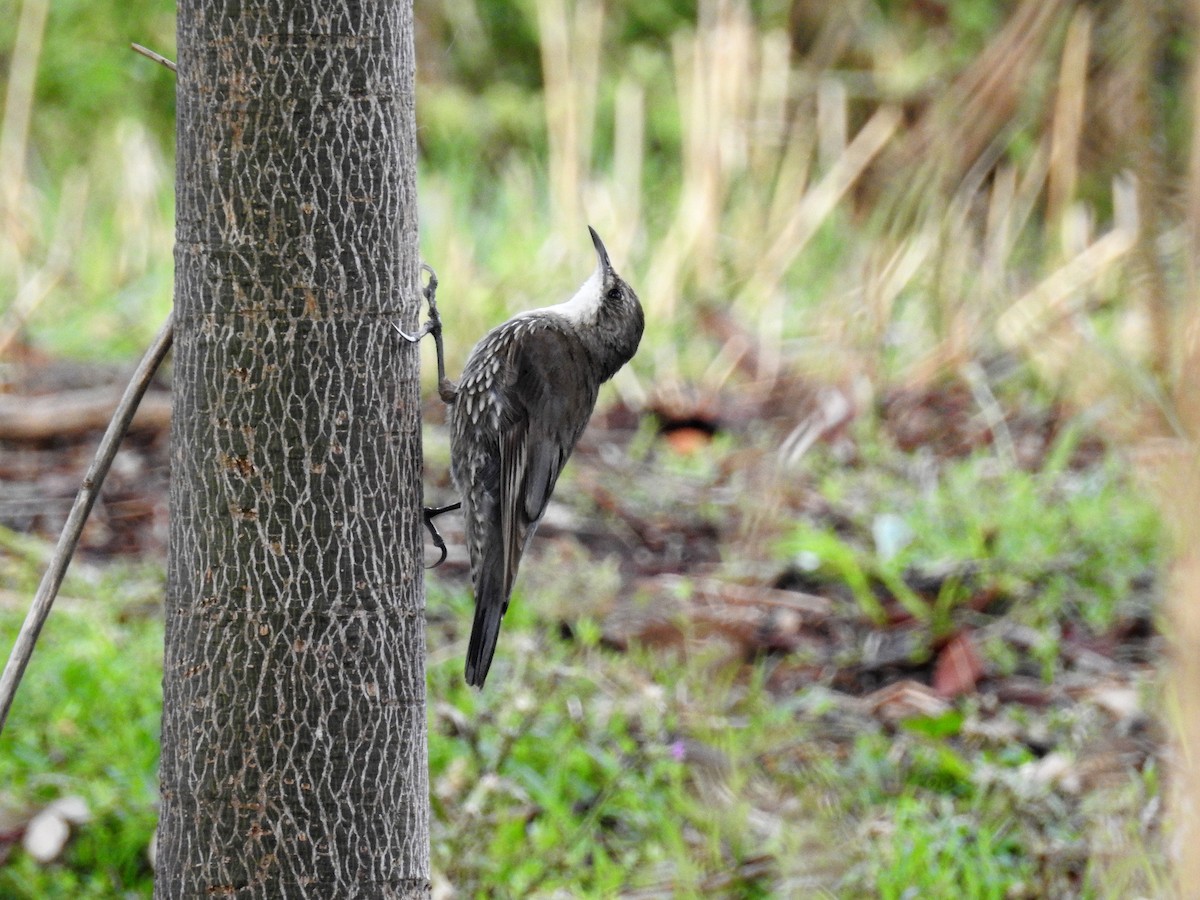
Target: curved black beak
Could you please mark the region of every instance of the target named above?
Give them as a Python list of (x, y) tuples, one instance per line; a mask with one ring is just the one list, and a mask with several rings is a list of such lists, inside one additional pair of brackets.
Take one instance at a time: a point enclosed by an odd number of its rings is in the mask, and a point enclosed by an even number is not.
[(606, 249), (601, 239), (595, 230), (589, 224), (588, 229), (598, 256), (601, 268), (606, 271), (612, 271), (613, 268)]

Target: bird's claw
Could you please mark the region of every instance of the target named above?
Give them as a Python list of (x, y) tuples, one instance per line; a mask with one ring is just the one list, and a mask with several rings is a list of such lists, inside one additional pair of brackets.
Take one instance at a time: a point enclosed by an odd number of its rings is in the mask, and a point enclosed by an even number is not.
[(423, 294), (428, 304), (431, 308), (431, 314), (435, 314), (436, 306), (435, 302), (438, 279), (435, 270), (427, 264), (421, 263), (421, 270), (428, 273), (430, 279), (423, 290)]
[(410, 334), (401, 329), (400, 326), (393, 322), (392, 326), (399, 335), (407, 341), (411, 343), (415, 343), (419, 341), (433, 330), (434, 325), (432, 318), (424, 324), (420, 331), (415, 334)]
[(444, 540), (432, 520), (441, 514), (461, 508), (461, 502), (442, 507), (423, 507), (423, 514), (424, 523), (436, 548), (440, 551), (439, 559), (425, 569), (434, 569), (441, 565), (446, 559), (448, 555), (448, 550)]
[(401, 329), (397, 324), (391, 323), (393, 327), (402, 338), (411, 343), (419, 342), (425, 336), (432, 333), (440, 340), (441, 329), (442, 325), (436, 303), (436, 295), (438, 280), (435, 271), (429, 265), (422, 263), (421, 270), (428, 273), (430, 279), (421, 291), (429, 309), (429, 317), (420, 330), (415, 334), (410, 334)]
[(426, 519), (426, 523), (431, 533), (434, 545), (438, 549), (440, 554), (437, 561), (425, 566), (425, 570), (430, 570), (435, 569), (445, 562), (448, 555), (448, 549), (440, 534), (430, 519)]
[[(455, 385), (445, 377), (444, 356), (442, 342), (442, 326), (436, 303), (436, 294), (438, 283), (437, 275), (430, 265), (422, 263), (420, 268), (429, 275), (429, 279), (422, 291), (429, 310), (429, 317), (419, 331), (410, 335), (393, 322), (392, 326), (401, 337), (412, 344), (418, 342), (427, 335), (434, 334), (438, 364), (438, 386), (439, 394), (446, 403), (452, 402), (455, 395)], [(424, 568), (433, 569), (444, 563), (448, 555), (447, 545), (432, 520), (437, 516), (461, 507), (461, 502), (442, 507), (423, 507), (423, 519), (432, 541), (440, 553), (438, 560)]]

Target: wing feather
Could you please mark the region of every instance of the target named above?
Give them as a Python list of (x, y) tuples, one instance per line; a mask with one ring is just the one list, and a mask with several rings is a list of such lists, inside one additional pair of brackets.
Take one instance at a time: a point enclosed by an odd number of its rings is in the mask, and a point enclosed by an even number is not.
[(539, 329), (531, 340), (515, 342), (509, 362), (511, 389), (505, 392), (506, 415), (502, 415), (500, 444), (501, 474), (500, 506), (502, 511), (506, 592), (511, 590), (522, 554), (544, 514), (559, 475), (590, 418), (596, 399), (596, 388), (592, 386), (585, 349), (573, 334), (552, 326)]
[(506, 600), (511, 591), (524, 547), (525, 535), (528, 525), (522, 510), (509, 498), (521, 497), (522, 485), (527, 469), (528, 450), (525, 439), (526, 431), (514, 429), (502, 436), (500, 444), (501, 466), (501, 487), (500, 494), (501, 532), (503, 544), (504, 576), (504, 592)]
[(466, 673), (469, 684), (482, 685), (491, 662), (502, 617), (506, 611), (522, 555), (545, 512), (554, 487), (594, 408), (597, 391), (586, 350), (569, 325), (554, 319), (516, 318), (487, 336), (472, 353), (459, 386), (458, 398), (452, 412), (452, 475), (463, 496), (464, 518), (477, 609), (467, 653)]

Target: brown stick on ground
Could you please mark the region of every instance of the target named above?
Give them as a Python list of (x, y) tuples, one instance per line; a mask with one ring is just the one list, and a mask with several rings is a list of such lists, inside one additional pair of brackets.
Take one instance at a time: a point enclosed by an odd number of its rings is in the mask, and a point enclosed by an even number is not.
[[(67, 391), (55, 394), (35, 397), (0, 395), (0, 440), (19, 441), (41, 441), (76, 436), (104, 427), (112, 418), (121, 401), (123, 392), (119, 385)], [(133, 428), (160, 430), (166, 428), (170, 421), (171, 403), (169, 396), (164, 393), (144, 398), (131, 422)]]

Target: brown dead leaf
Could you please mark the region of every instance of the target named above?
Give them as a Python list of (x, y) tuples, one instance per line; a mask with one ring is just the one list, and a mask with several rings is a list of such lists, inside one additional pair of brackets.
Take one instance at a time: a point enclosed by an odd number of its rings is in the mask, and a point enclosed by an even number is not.
[(664, 435), (666, 441), (673, 451), (683, 456), (695, 454), (709, 445), (712, 439), (711, 433), (700, 428), (692, 427), (677, 427), (666, 431)]
[(974, 692), (977, 683), (983, 673), (983, 666), (970, 631), (960, 631), (939, 652), (932, 676), (933, 689), (940, 695), (947, 698), (953, 698)]
[(862, 698), (862, 702), (871, 713), (884, 722), (893, 723), (920, 716), (929, 717), (937, 717), (949, 712), (951, 706), (944, 698), (928, 686), (912, 680), (903, 680), (884, 687)]

